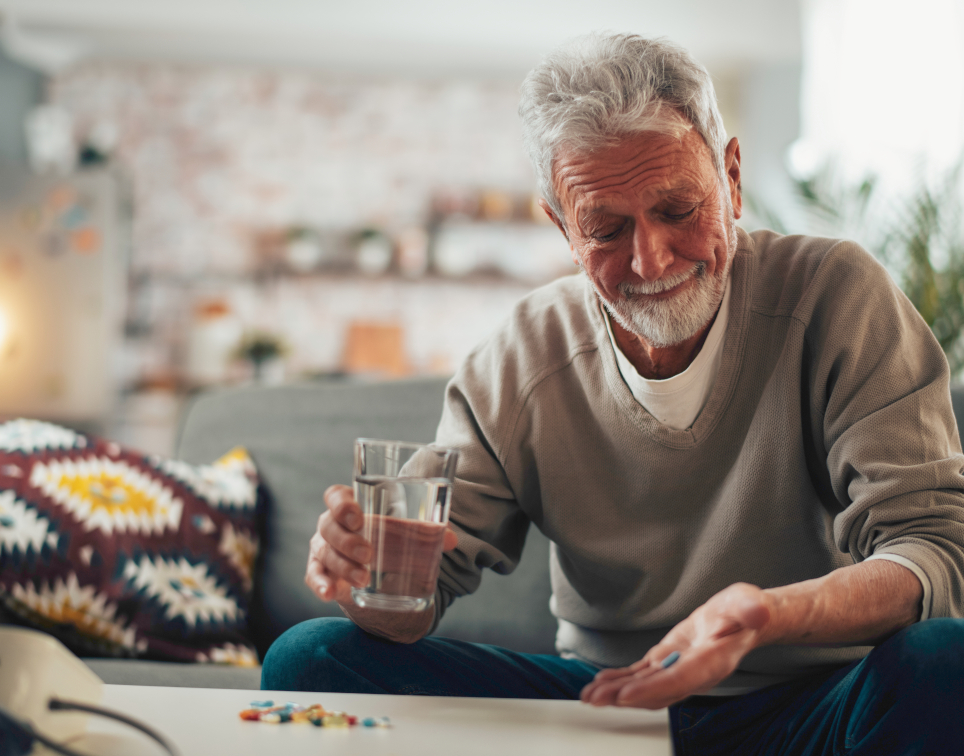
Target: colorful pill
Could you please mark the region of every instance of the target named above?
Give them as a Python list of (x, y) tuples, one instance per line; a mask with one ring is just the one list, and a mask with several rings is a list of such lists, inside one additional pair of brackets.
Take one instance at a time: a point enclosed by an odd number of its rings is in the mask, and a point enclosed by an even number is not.
[(680, 657), (680, 653), (677, 651), (673, 651), (661, 661), (661, 668), (665, 669), (671, 666), (678, 661)]
[(282, 705), (274, 705), (274, 701), (266, 701), (255, 701), (251, 703), (252, 708), (246, 709), (239, 713), (240, 719), (248, 721), (260, 721), (270, 724), (280, 724), (288, 722), (309, 723), (317, 727), (325, 727), (346, 728), (360, 724), (366, 727), (391, 727), (389, 717), (374, 718), (369, 716), (363, 720), (356, 716), (342, 711), (327, 711), (322, 705), (317, 703), (306, 706), (295, 702), (287, 702)]

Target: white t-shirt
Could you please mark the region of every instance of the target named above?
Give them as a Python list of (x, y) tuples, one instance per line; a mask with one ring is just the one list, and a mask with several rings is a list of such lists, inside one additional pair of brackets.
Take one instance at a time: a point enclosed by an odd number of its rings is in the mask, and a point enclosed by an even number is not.
[(608, 313), (603, 309), (610, 338), (621, 375), (637, 401), (654, 417), (661, 423), (676, 430), (683, 430), (690, 427), (704, 407), (718, 372), (722, 356), (722, 349), (728, 321), (731, 281), (728, 277), (723, 299), (717, 317), (696, 358), (683, 372), (663, 380), (653, 380), (642, 378), (617, 344)]

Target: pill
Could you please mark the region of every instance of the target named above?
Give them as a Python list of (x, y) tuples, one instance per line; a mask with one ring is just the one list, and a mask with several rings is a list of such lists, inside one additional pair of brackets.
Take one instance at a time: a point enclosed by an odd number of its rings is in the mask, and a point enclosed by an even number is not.
[(671, 666), (678, 661), (680, 657), (680, 653), (677, 651), (673, 651), (661, 661), (661, 667), (665, 669)]

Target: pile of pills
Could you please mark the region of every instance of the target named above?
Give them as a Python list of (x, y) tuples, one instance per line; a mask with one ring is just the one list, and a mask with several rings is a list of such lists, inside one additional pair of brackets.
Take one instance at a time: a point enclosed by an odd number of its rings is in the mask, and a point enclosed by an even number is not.
[(375, 727), (386, 728), (392, 726), (388, 717), (375, 718), (369, 717), (360, 720), (357, 716), (338, 711), (328, 711), (320, 704), (305, 706), (293, 702), (277, 705), (272, 701), (252, 701), (249, 708), (239, 712), (240, 719), (247, 721), (258, 721), (272, 724), (293, 723), (309, 723), (317, 727), (346, 728), (360, 724), (365, 727)]

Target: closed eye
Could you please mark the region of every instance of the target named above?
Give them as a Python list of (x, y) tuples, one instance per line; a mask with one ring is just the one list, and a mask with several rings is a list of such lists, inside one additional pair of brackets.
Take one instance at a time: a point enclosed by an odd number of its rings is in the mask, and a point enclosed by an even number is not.
[(596, 241), (605, 243), (613, 240), (620, 235), (625, 225), (621, 225), (608, 233), (597, 233), (592, 236)]
[(676, 214), (670, 213), (665, 213), (666, 218), (672, 221), (679, 221), (685, 219), (694, 213), (696, 208), (694, 207), (684, 212)]

